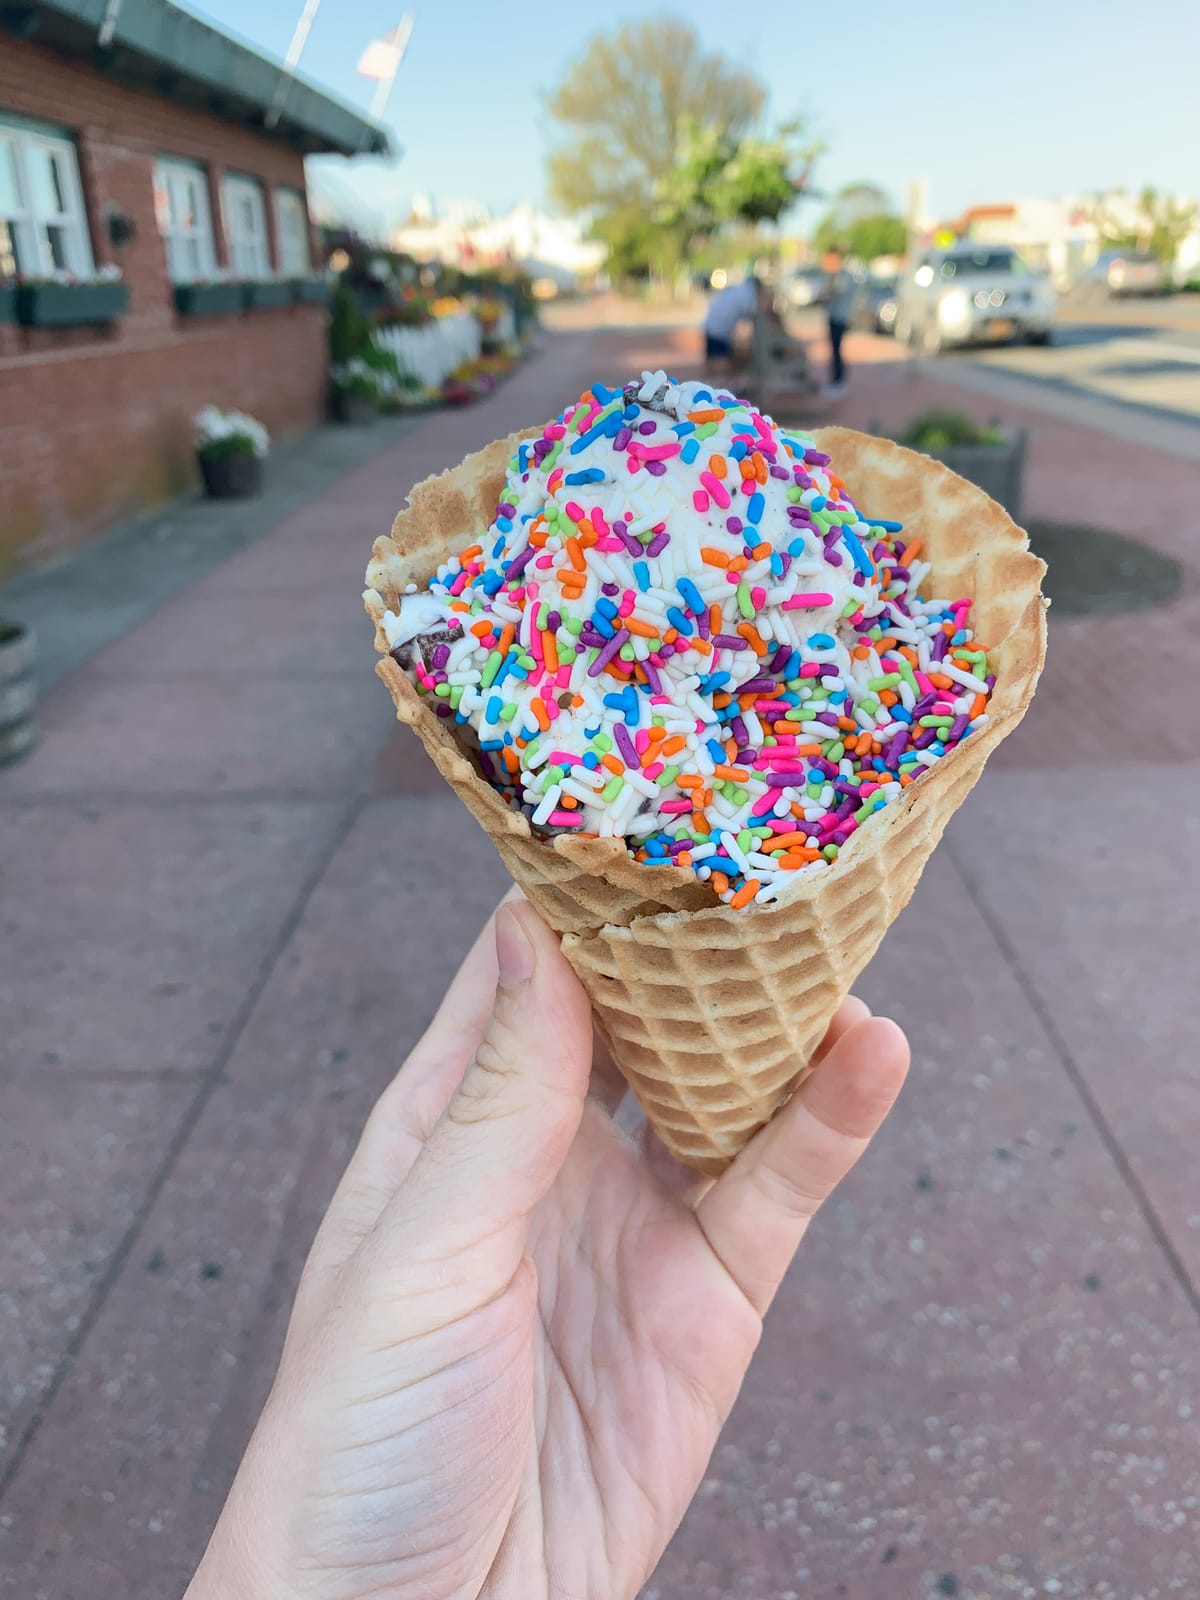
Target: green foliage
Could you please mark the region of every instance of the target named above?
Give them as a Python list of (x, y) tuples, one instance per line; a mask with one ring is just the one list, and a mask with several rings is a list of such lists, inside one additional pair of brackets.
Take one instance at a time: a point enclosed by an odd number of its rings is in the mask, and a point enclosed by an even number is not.
[(931, 409), (914, 418), (898, 437), (898, 442), (916, 450), (941, 450), (949, 447), (1002, 443), (1004, 438), (996, 427), (982, 427), (964, 413), (946, 410)]
[(774, 138), (738, 136), (716, 124), (688, 121), (681, 130), (679, 157), (656, 187), (655, 215), (658, 221), (688, 241), (709, 236), (726, 224), (774, 221), (796, 200), (797, 183), (791, 174), (801, 160), (811, 161), (811, 153), (795, 148), (798, 124), (783, 130)]
[(1103, 199), (1098, 199), (1093, 205), (1093, 217), (1100, 231), (1103, 247), (1148, 250), (1168, 267), (1173, 266), (1181, 244), (1193, 230), (1200, 215), (1200, 207), (1195, 202), (1176, 200), (1161, 194), (1152, 186), (1145, 186), (1140, 193), (1131, 226), (1127, 210), (1119, 218)]
[(218, 459), (236, 456), (252, 456), (258, 454), (254, 439), (244, 433), (232, 433), (222, 437), (205, 441), (199, 448), (199, 454), (210, 459)]
[(812, 242), (817, 251), (836, 249), (847, 257), (868, 262), (879, 256), (904, 254), (907, 247), (907, 230), (902, 220), (894, 214), (889, 196), (874, 184), (860, 182), (844, 186), (815, 230)]
[(373, 331), (371, 322), (360, 309), (355, 294), (345, 282), (339, 282), (332, 301), (329, 331), (329, 350), (331, 363), (341, 366), (357, 358), (366, 359), (367, 351), (373, 348)]

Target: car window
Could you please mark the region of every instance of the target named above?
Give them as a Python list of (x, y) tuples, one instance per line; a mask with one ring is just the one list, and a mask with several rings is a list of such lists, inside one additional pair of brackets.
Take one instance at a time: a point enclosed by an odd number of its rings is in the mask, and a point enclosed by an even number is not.
[(944, 279), (951, 279), (959, 275), (983, 275), (992, 274), (1025, 275), (1029, 270), (1023, 260), (1011, 250), (981, 248), (977, 250), (959, 251), (944, 258), (939, 272)]

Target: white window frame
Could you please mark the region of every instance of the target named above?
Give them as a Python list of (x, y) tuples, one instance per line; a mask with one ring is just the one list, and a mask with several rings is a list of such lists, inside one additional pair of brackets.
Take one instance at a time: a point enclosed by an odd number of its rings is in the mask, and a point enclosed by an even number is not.
[[(17, 254), (11, 263), (0, 262), (0, 273), (11, 264), (19, 276), (28, 279), (51, 277), (63, 271), (84, 279), (94, 273), (94, 262), (75, 145), (68, 135), (0, 115), (0, 143), (9, 151), (17, 190), (16, 204), (0, 215), (0, 221), (6, 222)], [(34, 197), (33, 166), (39, 155), (47, 155), (57, 168), (63, 207), (58, 210), (41, 209)], [(52, 227), (61, 231), (62, 262), (55, 261), (47, 231)]]
[(173, 284), (186, 284), (215, 276), (217, 265), (212, 220), (211, 200), (207, 172), (201, 165), (172, 157), (161, 157), (155, 161), (153, 177), (156, 218), (166, 257), (169, 277)]
[[(221, 203), (230, 271), (235, 278), (251, 281), (269, 279), (273, 276), (263, 185), (256, 179), (228, 173), (223, 176), (221, 184)], [(249, 227), (245, 226), (248, 208)]]
[(274, 199), (278, 261), (280, 275), (287, 278), (299, 278), (307, 276), (312, 272), (312, 262), (308, 212), (304, 192), (292, 187), (277, 186), (274, 192)]

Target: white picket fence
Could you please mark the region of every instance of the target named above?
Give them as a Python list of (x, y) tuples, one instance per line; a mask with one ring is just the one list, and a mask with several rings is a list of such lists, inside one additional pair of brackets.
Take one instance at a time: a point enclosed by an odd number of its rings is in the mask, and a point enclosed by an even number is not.
[(378, 344), (395, 354), (402, 369), (416, 377), (430, 389), (438, 389), (446, 377), (463, 363), (477, 358), (480, 354), (481, 328), (475, 316), (466, 312), (441, 318), (419, 327), (393, 326), (379, 329), (375, 336)]

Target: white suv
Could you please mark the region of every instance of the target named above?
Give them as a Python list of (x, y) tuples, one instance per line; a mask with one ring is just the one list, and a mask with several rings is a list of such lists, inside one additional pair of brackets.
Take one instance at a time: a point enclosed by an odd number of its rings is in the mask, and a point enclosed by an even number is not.
[(1057, 300), (1049, 280), (1034, 273), (1013, 248), (962, 243), (950, 249), (922, 255), (901, 284), (895, 326), (896, 336), (931, 355), (946, 347), (1023, 338), (1036, 345), (1052, 342)]

